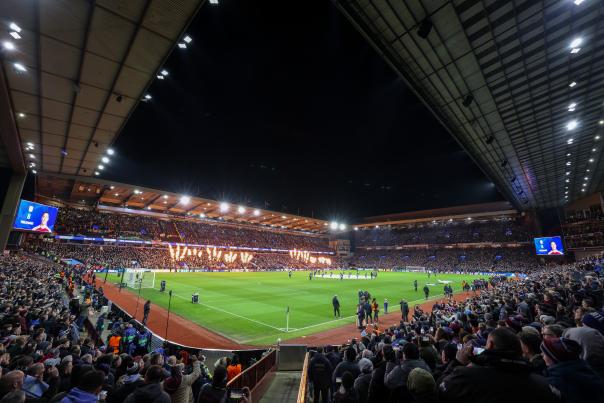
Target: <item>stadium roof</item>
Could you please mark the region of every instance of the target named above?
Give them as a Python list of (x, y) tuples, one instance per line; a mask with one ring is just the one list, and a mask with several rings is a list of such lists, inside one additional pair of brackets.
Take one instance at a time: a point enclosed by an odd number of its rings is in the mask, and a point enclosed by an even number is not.
[(392, 66), (425, 103), (511, 202), (521, 209), (551, 207), (603, 189), (604, 164), (601, 160), (604, 141), (604, 1), (571, 1), (443, 0), (406, 2), (386, 0), (333, 0), (336, 4), (375, 48)]
[(71, 1), (4, 0), (0, 2), (2, 52), (2, 63), (13, 111), (23, 147), (29, 142), (33, 144), (32, 148), (24, 151), (28, 167), (41, 171), (83, 175), (92, 175), (104, 154), (115, 139), (168, 56), (203, 3), (203, 0), (117, 0)]
[(425, 210), (383, 215), (364, 218), (362, 223), (353, 226), (358, 228), (371, 227), (378, 225), (386, 225), (405, 224), (429, 222), (435, 220), (439, 221), (450, 220), (485, 219), (494, 219), (511, 216), (515, 216), (519, 213), (508, 201), (497, 202), (477, 204)]
[(322, 233), (327, 233), (329, 224), (323, 220), (266, 210), (252, 207), (226, 204), (221, 210), (221, 202), (204, 198), (194, 197), (153, 189), (94, 178), (79, 176), (40, 173), (37, 177), (36, 190), (36, 195), (56, 200), (60, 202), (90, 207), (98, 204), (161, 213), (200, 217), (228, 222), (236, 222), (248, 224), (262, 225), (274, 228)]

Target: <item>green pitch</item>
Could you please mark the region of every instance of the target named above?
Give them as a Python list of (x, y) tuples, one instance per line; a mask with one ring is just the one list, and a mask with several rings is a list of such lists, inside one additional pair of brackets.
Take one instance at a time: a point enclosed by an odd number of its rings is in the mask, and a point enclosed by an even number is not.
[[(404, 297), (412, 308), (414, 304), (424, 302), (423, 286), (430, 283), (430, 299), (443, 295), (444, 284), (438, 281), (451, 281), (455, 293), (461, 291), (461, 280), (470, 281), (478, 276), (449, 274), (428, 277), (426, 273), (380, 272), (378, 278), (371, 280), (360, 273), (360, 279), (346, 275), (342, 281), (334, 271), (333, 278), (316, 277), (309, 281), (308, 272), (294, 272), (291, 280), (286, 272), (260, 272), (256, 273), (217, 272), (213, 273), (156, 273), (155, 289), (141, 289), (141, 296), (164, 308), (168, 307), (168, 293), (159, 293), (160, 280), (167, 280), (167, 290), (172, 290), (171, 312), (176, 314), (243, 344), (254, 345), (264, 345), (274, 343), (279, 339), (284, 340), (315, 333), (355, 322), (356, 316), (357, 294), (359, 289), (368, 290), (380, 305), (380, 314), (384, 313), (383, 302), (386, 297), (389, 302), (389, 312), (399, 312), (399, 300)], [(331, 300), (337, 294), (341, 305), (341, 319), (334, 319)], [(191, 294), (198, 292), (200, 297), (200, 304), (191, 304)], [(289, 322), (285, 323), (287, 306), (290, 310)], [(414, 291), (413, 280), (418, 280), (418, 292)], [(139, 290), (128, 289), (133, 293)], [(112, 279), (118, 281), (115, 274)]]

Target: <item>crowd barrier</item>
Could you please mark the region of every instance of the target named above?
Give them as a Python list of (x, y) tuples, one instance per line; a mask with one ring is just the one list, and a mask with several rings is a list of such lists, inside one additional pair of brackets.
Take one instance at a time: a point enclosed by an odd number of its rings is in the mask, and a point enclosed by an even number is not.
[(267, 375), (272, 372), (276, 372), (277, 360), (277, 350), (271, 350), (271, 351), (251, 366), (243, 371), (227, 383), (227, 388), (240, 388), (247, 387), (251, 390), (252, 394), (257, 400), (257, 395), (263, 393), (259, 390), (264, 388), (269, 380)]
[(309, 390), (308, 385), (308, 367), (310, 359), (310, 354), (308, 351), (305, 355), (304, 361), (299, 387), (297, 399), (297, 403), (303, 403), (307, 402)]

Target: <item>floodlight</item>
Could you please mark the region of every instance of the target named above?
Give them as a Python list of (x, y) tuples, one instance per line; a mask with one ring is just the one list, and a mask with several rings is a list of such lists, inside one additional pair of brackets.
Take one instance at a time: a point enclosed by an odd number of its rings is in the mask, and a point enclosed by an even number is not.
[(180, 202), (185, 205), (189, 203), (191, 199), (190, 196), (183, 195), (182, 197), (181, 195)]

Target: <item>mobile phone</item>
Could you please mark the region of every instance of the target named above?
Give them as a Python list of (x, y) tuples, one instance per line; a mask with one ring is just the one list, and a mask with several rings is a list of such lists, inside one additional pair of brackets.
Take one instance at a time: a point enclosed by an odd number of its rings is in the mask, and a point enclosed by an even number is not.
[(232, 399), (242, 399), (245, 395), (243, 389), (235, 388), (229, 390), (229, 398)]
[(458, 350), (461, 350), (463, 348), (463, 344), (459, 343), (457, 345)]
[(336, 377), (336, 383), (341, 383), (342, 382), (342, 378), (340, 377)]
[(479, 355), (483, 352), (484, 352), (485, 349), (483, 348), (474, 347), (473, 350), (473, 354), (475, 355)]

